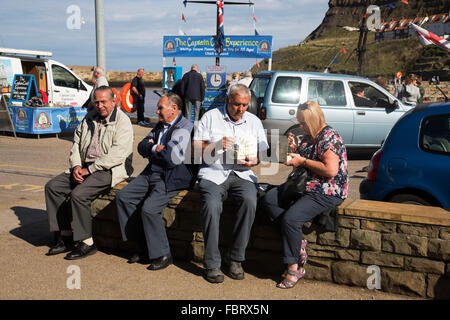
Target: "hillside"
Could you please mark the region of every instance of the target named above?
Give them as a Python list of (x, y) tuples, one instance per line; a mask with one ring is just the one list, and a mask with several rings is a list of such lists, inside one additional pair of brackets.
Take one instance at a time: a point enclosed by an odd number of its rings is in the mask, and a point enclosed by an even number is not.
[[(330, 0), (328, 10), (321, 24), (303, 41), (298, 44), (273, 51), (272, 70), (324, 71), (329, 65), (329, 71), (335, 73), (357, 74), (357, 57), (355, 51), (358, 42), (359, 32), (348, 32), (341, 26), (351, 26), (356, 27), (360, 21), (366, 6), (364, 0)], [(436, 74), (440, 75), (442, 80), (449, 80), (450, 58), (446, 51), (433, 46), (423, 47), (416, 38), (376, 42), (374, 32), (370, 32), (368, 36), (363, 75), (367, 77), (375, 77), (381, 75), (391, 78), (398, 70), (405, 74), (413, 72), (422, 74), (425, 79)], [(381, 7), (383, 21), (405, 17), (423, 16), (446, 12), (450, 9), (450, 1), (434, 0), (425, 1), (409, 0), (409, 5), (399, 2), (395, 3), (396, 8)], [(374, 0), (366, 3), (380, 5), (392, 2), (393, 1), (378, 1)], [(263, 61), (260, 69), (253, 68), (254, 72), (267, 69), (267, 61)], [(345, 44), (346, 54), (339, 52), (342, 46), (341, 42)], [(336, 56), (337, 63), (331, 63)]]

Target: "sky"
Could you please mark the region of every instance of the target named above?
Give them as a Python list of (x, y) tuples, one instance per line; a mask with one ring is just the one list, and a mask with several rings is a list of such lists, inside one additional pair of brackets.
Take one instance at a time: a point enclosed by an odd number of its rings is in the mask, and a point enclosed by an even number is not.
[[(163, 35), (180, 35), (180, 30), (188, 35), (214, 35), (216, 26), (216, 9), (215, 5), (195, 4), (188, 4), (185, 8), (182, 0), (136, 0), (132, 1), (114, 0), (104, 0), (104, 18), (106, 38), (106, 69), (112, 71), (133, 71), (141, 67), (148, 71), (161, 71), (163, 62), (162, 55)], [(1, 1), (1, 22), (0, 47), (48, 51), (53, 53), (53, 59), (67, 65), (96, 65), (95, 8), (95, 0), (33, 0)], [(256, 19), (256, 29), (260, 35), (271, 35), (273, 39), (273, 50), (292, 45), (296, 45), (320, 25), (328, 8), (328, 0), (252, 0), (255, 4), (253, 8), (246, 6), (224, 6), (224, 27), (225, 35), (254, 35), (253, 12)], [(221, 58), (221, 65), (225, 66), (228, 73), (250, 69), (255, 63), (257, 59)], [(182, 66), (185, 73), (193, 63), (197, 63), (201, 71), (205, 71), (206, 67), (215, 65), (215, 58), (176, 58), (177, 66)], [(166, 58), (166, 66), (172, 66), (172, 58)], [(181, 19), (183, 13), (186, 23)]]

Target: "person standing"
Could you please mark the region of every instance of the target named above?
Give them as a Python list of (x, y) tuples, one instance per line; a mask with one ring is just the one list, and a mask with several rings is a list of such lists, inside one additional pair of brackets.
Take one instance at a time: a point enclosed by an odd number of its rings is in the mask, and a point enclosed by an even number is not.
[(96, 108), (88, 113), (75, 131), (69, 159), (70, 169), (49, 181), (45, 186), (45, 197), (50, 231), (54, 232), (55, 242), (46, 255), (56, 255), (70, 250), (72, 243), (72, 227), (73, 229), (73, 240), (78, 242), (78, 246), (64, 257), (68, 260), (80, 259), (98, 252), (92, 238), (92, 227), (91, 202), (102, 192), (109, 189), (130, 176), (132, 172), (133, 130), (129, 117), (122, 111), (115, 107), (114, 94), (110, 87), (102, 86), (95, 90), (94, 95)]
[(395, 96), (399, 99), (404, 103), (411, 105), (416, 105), (421, 97), (420, 90), (417, 86), (417, 77), (415, 74), (411, 74), (407, 76), (406, 76), (404, 84), (396, 87)]
[(244, 73), (244, 78), (243, 78), (237, 82), (240, 84), (243, 84), (247, 86), (248, 87), (250, 87), (250, 85), (253, 79), (251, 71), (249, 71), (249, 70)]
[[(258, 153), (268, 149), (268, 145), (264, 130), (260, 119), (247, 111), (250, 98), (250, 91), (246, 86), (238, 84), (232, 87), (227, 97), (226, 106), (213, 109), (205, 113), (195, 130), (193, 141), (195, 162), (197, 159), (197, 154), (200, 149), (204, 158), (198, 174), (199, 181), (198, 186), (200, 191), (202, 228), (205, 246), (204, 260), (205, 272), (204, 276), (207, 281), (213, 283), (220, 283), (224, 281), (224, 276), (221, 270), (221, 256), (218, 245), (219, 239), (219, 225), (222, 208), (222, 201), (229, 195), (233, 198), (236, 208), (236, 220), (233, 230), (230, 247), (224, 261), (228, 267), (226, 272), (231, 278), (239, 280), (244, 279), (244, 271), (241, 264), (245, 259), (245, 253), (255, 215), (257, 200), (256, 176), (250, 168), (258, 164), (259, 160)], [(236, 160), (234, 147), (239, 146), (244, 139), (252, 140), (254, 147), (254, 151), (245, 152), (245, 157)]]
[(131, 93), (133, 100), (133, 106), (137, 111), (137, 119), (138, 125), (148, 127), (150, 124), (146, 121), (144, 116), (145, 96), (145, 85), (143, 80), (144, 72), (144, 68), (139, 68), (137, 71), (137, 74), (133, 79), (131, 83)]
[(92, 82), (94, 85), (90, 95), (87, 101), (83, 104), (82, 108), (87, 108), (88, 112), (94, 109), (95, 107), (94, 97), (94, 93), (96, 89), (102, 86), (109, 86), (108, 82), (105, 76), (105, 72), (103, 68), (101, 67), (95, 67), (93, 73), (92, 78)]
[(183, 114), (186, 119), (191, 120), (192, 106), (194, 106), (194, 122), (197, 123), (199, 119), (200, 112), (200, 108), (203, 102), (205, 95), (205, 84), (202, 75), (198, 72), (198, 68), (197, 64), (193, 64), (190, 71), (183, 75), (182, 80), (182, 87), (181, 94), (184, 98), (184, 102)]
[(184, 163), (185, 157), (190, 146), (190, 138), (193, 127), (193, 123), (182, 116), (180, 108), (181, 98), (172, 92), (161, 97), (157, 105), (157, 113), (159, 117), (159, 121), (155, 128), (138, 144), (138, 151), (143, 158), (148, 158), (149, 162), (143, 172), (117, 193), (116, 198), (117, 210), (123, 241), (130, 239), (138, 241), (138, 249), (136, 253), (128, 262), (133, 263), (141, 260), (145, 254), (143, 246), (140, 242), (142, 238), (142, 227), (144, 232), (150, 261), (149, 270), (158, 270), (168, 267), (172, 262), (172, 257), (163, 219), (162, 212), (170, 200), (181, 190), (189, 188), (193, 177), (192, 173)]

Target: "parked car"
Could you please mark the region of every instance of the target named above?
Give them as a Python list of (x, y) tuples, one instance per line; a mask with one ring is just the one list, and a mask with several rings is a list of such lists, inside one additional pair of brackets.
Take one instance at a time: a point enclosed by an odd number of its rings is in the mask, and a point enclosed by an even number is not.
[[(314, 100), (320, 105), (325, 114), (326, 122), (337, 130), (342, 137), (347, 147), (366, 148), (379, 148), (382, 141), (397, 120), (408, 110), (412, 107), (401, 103), (396, 97), (380, 86), (366, 78), (347, 75), (311, 72), (263, 71), (256, 74), (250, 86), (254, 96), (249, 111), (256, 114), (261, 119), (268, 136), (275, 135), (273, 129), (278, 129), (278, 135), (286, 136), (290, 131), (300, 136), (304, 133), (299, 128), (296, 118), (297, 106), (309, 100)], [(363, 89), (366, 99), (356, 98), (353, 94), (358, 87)]]
[(381, 149), (374, 154), (369, 166), (367, 179), (363, 180), (360, 185), (361, 199), (437, 206), (450, 209), (450, 188), (448, 184), (450, 180), (450, 103), (437, 103), (420, 105), (404, 114), (392, 128)]

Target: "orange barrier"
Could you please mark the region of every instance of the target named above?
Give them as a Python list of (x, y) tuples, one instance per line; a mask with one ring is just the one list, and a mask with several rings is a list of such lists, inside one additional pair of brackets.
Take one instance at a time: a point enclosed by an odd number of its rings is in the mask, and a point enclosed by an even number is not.
[(129, 113), (135, 112), (137, 110), (136, 109), (133, 105), (133, 98), (131, 95), (131, 83), (126, 83), (122, 88), (120, 92), (120, 99), (121, 105), (123, 110)]
[(118, 107), (120, 107), (120, 94), (118, 90), (114, 88), (112, 88), (113, 94), (114, 92), (114, 97), (115, 105)]

